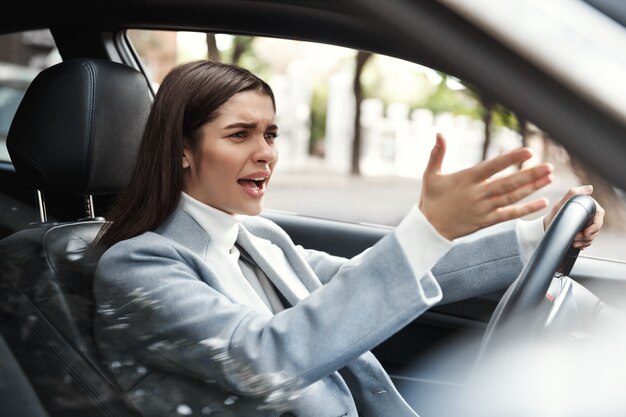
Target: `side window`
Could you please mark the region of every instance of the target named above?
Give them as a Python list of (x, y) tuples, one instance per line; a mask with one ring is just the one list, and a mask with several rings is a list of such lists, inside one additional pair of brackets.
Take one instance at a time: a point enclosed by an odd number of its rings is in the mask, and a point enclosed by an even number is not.
[(6, 137), (14, 115), (28, 86), (37, 74), (42, 70), (61, 61), (50, 32), (46, 30), (38, 30), (11, 34), (0, 35), (0, 162), (11, 162), (6, 146)]
[(529, 146), (536, 156), (527, 165), (545, 161), (554, 164), (557, 173), (554, 183), (529, 198), (547, 196), (552, 204), (559, 200), (568, 188), (589, 183), (595, 186), (594, 196), (608, 211), (604, 231), (586, 254), (626, 260), (623, 247), (611, 243), (626, 237), (622, 226), (626, 221), (625, 199), (623, 195), (570, 155), (531, 121), (523, 119), (467, 83), (448, 74), (395, 58), (323, 44), (268, 38), (185, 32), (132, 31), (127, 32), (155, 88), (170, 68), (178, 63), (194, 59), (207, 58), (245, 66), (272, 85), (277, 101), (278, 146), (280, 158), (265, 201), (267, 208), (310, 216), (395, 226), (411, 206), (419, 201), (421, 177), (437, 132), (442, 132), (449, 142), (443, 171), (456, 171), (520, 146)]

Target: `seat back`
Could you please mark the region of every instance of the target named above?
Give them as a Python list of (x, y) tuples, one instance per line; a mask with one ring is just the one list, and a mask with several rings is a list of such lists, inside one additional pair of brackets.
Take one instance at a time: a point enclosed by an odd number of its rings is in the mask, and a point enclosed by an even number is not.
[[(135, 164), (143, 130), (152, 99), (152, 94), (143, 75), (130, 67), (98, 59), (73, 59), (46, 69), (37, 76), (27, 91), (17, 111), (7, 137), (7, 146), (17, 174), (23, 176), (40, 195), (40, 222), (0, 240), (0, 296), (5, 301), (0, 309), (0, 331), (23, 367), (42, 403), (52, 416), (101, 416), (135, 417), (139, 415), (113, 380), (108, 369), (102, 365), (93, 338), (94, 302), (92, 288), (96, 259), (91, 256), (90, 245), (106, 221), (95, 217), (91, 195), (114, 194), (126, 187)], [(52, 191), (81, 195), (86, 199), (85, 219), (57, 224), (46, 222), (44, 195)]]

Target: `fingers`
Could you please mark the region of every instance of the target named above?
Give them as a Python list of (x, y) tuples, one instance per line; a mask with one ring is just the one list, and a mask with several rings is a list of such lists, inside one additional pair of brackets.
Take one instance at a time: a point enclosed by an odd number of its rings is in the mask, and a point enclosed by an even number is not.
[(597, 232), (589, 235), (585, 235), (584, 233), (578, 233), (576, 236), (574, 241), (572, 245), (575, 248), (579, 249), (583, 249), (591, 245), (598, 233)]
[[(585, 195), (591, 195), (593, 192), (593, 185), (582, 185), (584, 186), (574, 187), (570, 188), (566, 194), (553, 206), (549, 213), (544, 219), (544, 230), (547, 230), (547, 228), (563, 205), (571, 198), (576, 195), (582, 194)], [(599, 205), (596, 206), (599, 207)]]
[(593, 187), (590, 185), (582, 185), (584, 186), (574, 187), (570, 188), (567, 193), (563, 196), (555, 206), (555, 212), (559, 210), (568, 200), (576, 195), (590, 195), (593, 191)]
[(440, 174), (446, 149), (445, 140), (441, 133), (437, 133), (436, 138), (436, 142), (431, 152), (429, 160), (426, 168), (424, 172), (424, 176), (431, 174)]
[(600, 230), (602, 228), (604, 215), (604, 210), (600, 207), (595, 214), (592, 222), (589, 226), (584, 229), (582, 233), (585, 238), (594, 237)]
[(488, 226), (502, 222), (519, 218), (543, 209), (547, 207), (549, 201), (545, 198), (541, 198), (527, 203), (502, 207), (492, 212), (492, 213), (488, 218)]
[(544, 229), (547, 229), (547, 225), (549, 224), (560, 209), (570, 198), (578, 194), (578, 188), (580, 187), (573, 187), (568, 190), (565, 194), (553, 207), (550, 214), (548, 221), (548, 223), (544, 225)]
[(563, 206), (570, 198), (576, 195), (591, 195), (593, 191), (593, 185), (582, 185), (584, 186), (574, 187), (570, 188), (566, 194), (560, 199), (556, 206), (559, 207)]
[(539, 189), (544, 187), (553, 181), (553, 174), (552, 176), (553, 167), (549, 164), (542, 164), (542, 165), (524, 170), (501, 179), (489, 183), (486, 188), (486, 198), (484, 202), (489, 205), (489, 209), (492, 210), (511, 205), (526, 197)]
[[(572, 246), (577, 249), (583, 249), (590, 246), (602, 228), (605, 214), (605, 209), (596, 202), (596, 211), (592, 220), (591, 224), (586, 227), (583, 231), (576, 234)], [(593, 190), (592, 186), (588, 185), (570, 189), (570, 190), (563, 199), (566, 199), (576, 194), (585, 194), (590, 195)]]
[[(552, 173), (554, 169), (551, 164), (542, 164), (535, 167), (529, 168), (497, 180), (491, 182), (486, 189), (487, 194), (486, 197), (496, 196), (508, 193), (535, 183), (541, 182), (542, 185), (539, 188), (548, 184), (552, 181)], [(533, 191), (537, 189), (538, 188), (534, 188)], [(509, 204), (513, 202), (512, 200)]]
[(476, 180), (484, 180), (512, 165), (518, 165), (532, 157), (532, 153), (530, 149), (526, 148), (519, 148), (487, 161), (484, 161), (474, 167), (468, 170), (474, 174)]
[(585, 228), (582, 232), (577, 233), (574, 240), (573, 246), (574, 248), (583, 249), (591, 245), (592, 242), (599, 233), (603, 225), (603, 221), (605, 213), (605, 211), (598, 203), (596, 207), (596, 212), (593, 219), (591, 224)]
[(549, 174), (524, 184), (519, 187), (518, 188), (500, 195), (490, 198), (488, 201), (494, 209), (498, 207), (502, 207), (513, 204), (517, 202), (538, 190), (550, 184), (553, 180), (553, 176)]

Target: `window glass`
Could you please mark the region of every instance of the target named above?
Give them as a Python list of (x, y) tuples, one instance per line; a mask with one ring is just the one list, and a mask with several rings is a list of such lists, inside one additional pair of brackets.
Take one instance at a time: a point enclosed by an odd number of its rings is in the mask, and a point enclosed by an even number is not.
[(0, 161), (9, 162), (10, 157), (6, 148), (6, 137), (14, 115), (28, 86), (37, 74), (42, 70), (61, 61), (60, 57), (49, 30), (38, 30), (4, 35), (0, 35)]
[[(545, 196), (554, 204), (571, 187), (589, 183), (595, 186), (594, 196), (608, 211), (603, 233), (586, 252), (590, 255), (626, 260), (626, 251), (620, 243), (626, 236), (622, 224), (626, 223), (625, 196), (581, 163), (571, 158), (565, 150), (530, 121), (522, 119), (469, 84), (450, 75), (413, 63), (385, 56), (328, 45), (271, 38), (185, 32), (168, 32), (133, 30), (128, 33), (155, 88), (169, 69), (178, 63), (194, 59), (208, 58), (241, 65), (262, 77), (273, 87), (277, 102), (278, 145), (280, 158), (266, 198), (266, 208), (310, 216), (394, 226), (419, 199), (421, 177), (437, 132), (443, 132), (449, 142), (443, 171), (457, 171), (519, 146), (530, 146), (535, 155), (528, 165), (546, 161), (556, 166), (555, 182), (529, 198)], [(541, 211), (527, 218), (533, 219), (546, 213)], [(359, 129), (355, 129), (358, 108)]]

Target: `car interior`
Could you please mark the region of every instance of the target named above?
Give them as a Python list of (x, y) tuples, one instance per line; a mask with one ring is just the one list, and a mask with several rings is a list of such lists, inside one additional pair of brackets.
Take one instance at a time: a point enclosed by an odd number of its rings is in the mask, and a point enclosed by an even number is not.
[[(86, 415), (93, 407), (113, 415), (135, 415), (98, 359), (92, 335), (94, 307), (91, 281), (96, 262), (89, 260), (87, 249), (104, 223), (104, 219), (95, 217), (92, 195), (120, 191), (127, 182), (139, 149), (143, 128), (153, 96), (142, 75), (132, 68), (104, 60), (75, 59), (62, 62), (39, 74), (28, 89), (8, 133), (7, 144), (17, 175), (24, 178), (38, 193), (40, 221), (2, 240), (3, 296), (8, 302), (3, 305), (3, 332), (19, 361), (27, 366), (25, 373), (39, 376), (31, 381), (47, 410), (58, 410), (59, 415)], [(85, 214), (71, 222), (46, 222), (45, 195), (60, 189), (84, 197)], [(74, 404), (71, 414), (63, 404), (66, 400)], [(60, 153), (60, 158), (50, 158), (51, 153)]]
[[(97, 258), (92, 257), (88, 247), (106, 222), (105, 214), (116, 194), (123, 190), (133, 170), (144, 125), (154, 94), (142, 64), (124, 32), (132, 27), (248, 34), (312, 41), (378, 52), (462, 76), (542, 126), (619, 187), (626, 187), (625, 143), (626, 122), (598, 107), (481, 30), (439, 2), (410, 6), (398, 1), (387, 7), (364, 1), (304, 1), (293, 3), (278, 1), (167, 1), (150, 4), (136, 0), (121, 2), (101, 2), (79, 12), (80, 22), (68, 23), (53, 17), (34, 19), (26, 4), (18, 6), (13, 21), (0, 24), (0, 33), (9, 34), (37, 28), (50, 30), (62, 60), (38, 74), (27, 88), (6, 136), (11, 161), (0, 163), (0, 372), (9, 383), (0, 383), (0, 416), (76, 416), (137, 417), (141, 416), (114, 381), (94, 346), (92, 328), (94, 303), (91, 284)], [(514, 288), (434, 307), (372, 351), (409, 402), (423, 416), (444, 416), (447, 410), (428, 398), (455, 397), (494, 327), (517, 311), (529, 308)], [(340, 221), (269, 210), (261, 214), (280, 225), (298, 245), (346, 257), (356, 256), (390, 232), (389, 226)], [(621, 304), (626, 285), (626, 261), (571, 254), (570, 270), (563, 273), (607, 304)], [(542, 272), (553, 276), (573, 235), (589, 219), (587, 210), (574, 224), (553, 229), (561, 252), (548, 252), (548, 243), (534, 255), (537, 263), (547, 260)], [(543, 286), (532, 286), (533, 296), (545, 294), (550, 281), (546, 278)], [(502, 309), (513, 293), (517, 304)], [(592, 148), (585, 139), (590, 136), (598, 139)], [(547, 111), (558, 107), (558, 116)], [(537, 268), (524, 272), (533, 275)]]

